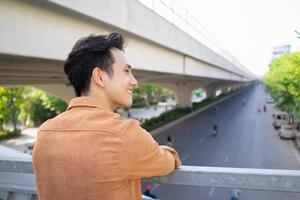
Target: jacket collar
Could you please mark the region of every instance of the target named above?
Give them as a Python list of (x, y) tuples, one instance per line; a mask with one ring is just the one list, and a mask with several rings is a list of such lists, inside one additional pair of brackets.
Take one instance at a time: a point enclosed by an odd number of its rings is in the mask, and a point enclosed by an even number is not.
[(72, 99), (69, 104), (67, 110), (69, 110), (75, 107), (91, 107), (103, 109), (101, 104), (99, 100), (97, 99), (99, 98), (88, 96), (84, 96), (80, 97), (77, 97)]

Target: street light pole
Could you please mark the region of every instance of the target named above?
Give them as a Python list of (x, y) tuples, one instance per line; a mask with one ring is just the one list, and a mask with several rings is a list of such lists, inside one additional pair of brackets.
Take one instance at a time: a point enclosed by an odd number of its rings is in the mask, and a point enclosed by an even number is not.
[(299, 38), (300, 40), (300, 32), (296, 30), (295, 31), (296, 35), (297, 33), (297, 38)]

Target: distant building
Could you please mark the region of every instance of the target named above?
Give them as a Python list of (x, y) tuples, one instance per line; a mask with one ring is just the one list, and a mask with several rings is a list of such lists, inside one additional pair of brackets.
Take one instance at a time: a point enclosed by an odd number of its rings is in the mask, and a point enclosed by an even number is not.
[(289, 44), (287, 45), (283, 45), (274, 47), (273, 50), (272, 56), (273, 58), (277, 58), (284, 54), (285, 53), (290, 53), (291, 51), (291, 45)]

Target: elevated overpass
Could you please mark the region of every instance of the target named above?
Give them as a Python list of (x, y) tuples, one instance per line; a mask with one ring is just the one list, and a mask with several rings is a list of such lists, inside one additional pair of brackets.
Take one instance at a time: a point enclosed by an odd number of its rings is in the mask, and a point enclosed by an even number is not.
[(171, 89), (175, 92), (178, 104), (183, 107), (192, 105), (190, 99), (192, 90), (199, 87), (203, 88), (209, 97), (215, 95), (215, 90), (220, 89), (224, 92), (244, 86), (255, 80), (254, 76), (199, 42), (140, 3), (135, 0), (124, 1), (120, 0), (107, 1), (103, 0), (92, 0), (87, 2), (79, 0), (69, 1), (58, 0), (40, 1), (3, 0), (0, 5), (0, 24), (1, 28), (0, 39), (0, 85), (31, 85), (47, 91), (67, 101), (73, 97), (74, 93), (63, 71), (63, 62), (75, 42), (81, 37), (91, 34), (101, 34), (116, 31), (123, 33), (127, 42), (125, 50), (130, 63), (134, 68), (139, 83), (156, 83)]

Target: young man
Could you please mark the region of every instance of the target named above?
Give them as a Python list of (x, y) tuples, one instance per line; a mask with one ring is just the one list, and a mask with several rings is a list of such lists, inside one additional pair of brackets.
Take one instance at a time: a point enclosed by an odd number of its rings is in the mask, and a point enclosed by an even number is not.
[(75, 90), (77, 98), (72, 99), (66, 112), (61, 114), (54, 118), (47, 121), (40, 127), (33, 154), (33, 162), (39, 198), (41, 200), (129, 200), (141, 199), (141, 189), (140, 178), (146, 177), (167, 175), (182, 164), (177, 153), (173, 148), (165, 146), (159, 146), (148, 132), (143, 129), (136, 120), (123, 120), (120, 115), (113, 112), (118, 106), (130, 107), (132, 103), (133, 88), (138, 84), (123, 52), (123, 37), (117, 33), (112, 33), (108, 35), (91, 36), (81, 39), (76, 43), (65, 62), (64, 69)]

